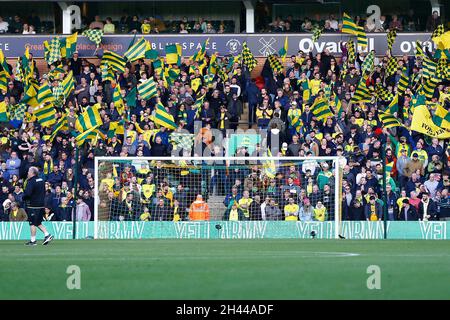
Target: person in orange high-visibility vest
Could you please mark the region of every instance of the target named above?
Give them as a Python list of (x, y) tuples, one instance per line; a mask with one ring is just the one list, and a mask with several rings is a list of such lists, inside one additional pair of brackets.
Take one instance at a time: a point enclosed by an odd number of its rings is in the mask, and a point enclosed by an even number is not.
[(196, 201), (193, 202), (190, 207), (189, 214), (189, 219), (192, 221), (209, 220), (209, 208), (208, 204), (204, 201), (203, 200), (202, 195), (197, 195)]

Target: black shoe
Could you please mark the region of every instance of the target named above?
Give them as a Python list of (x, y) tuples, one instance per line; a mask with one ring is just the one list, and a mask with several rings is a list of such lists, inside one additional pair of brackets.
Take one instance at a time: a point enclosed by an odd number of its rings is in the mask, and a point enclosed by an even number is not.
[(45, 237), (43, 243), (41, 244), (46, 245), (53, 240), (53, 237), (50, 233), (49, 235)]
[(36, 246), (37, 244), (37, 242), (35, 241), (29, 241), (24, 244), (27, 246)]

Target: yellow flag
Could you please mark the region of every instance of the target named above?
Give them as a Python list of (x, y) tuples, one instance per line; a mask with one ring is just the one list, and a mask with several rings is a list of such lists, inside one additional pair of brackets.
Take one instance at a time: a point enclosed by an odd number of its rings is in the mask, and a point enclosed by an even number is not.
[(200, 78), (196, 78), (191, 81), (191, 86), (195, 93), (198, 89), (201, 83), (201, 79)]
[(438, 37), (436, 37), (432, 39), (435, 43), (437, 47), (437, 49), (443, 50), (448, 49), (450, 49), (450, 31), (445, 32), (445, 33)]
[(411, 126), (411, 130), (413, 130), (435, 138), (442, 139), (446, 139), (450, 138), (450, 131), (444, 129), (439, 127), (432, 122), (432, 117), (429, 111), (425, 105), (415, 107), (412, 120)]

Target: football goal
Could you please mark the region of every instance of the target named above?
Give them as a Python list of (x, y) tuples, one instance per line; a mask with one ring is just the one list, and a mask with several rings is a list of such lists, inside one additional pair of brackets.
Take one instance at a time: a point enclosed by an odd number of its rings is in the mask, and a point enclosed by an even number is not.
[(95, 200), (95, 237), (102, 237), (98, 233), (101, 224), (107, 221), (166, 221), (176, 223), (199, 221), (280, 221), (278, 223), (334, 221), (334, 235), (337, 239), (340, 231), (342, 178), (339, 157), (165, 157), (161, 158), (145, 157), (116, 158), (112, 157), (96, 157), (95, 162), (96, 181)]

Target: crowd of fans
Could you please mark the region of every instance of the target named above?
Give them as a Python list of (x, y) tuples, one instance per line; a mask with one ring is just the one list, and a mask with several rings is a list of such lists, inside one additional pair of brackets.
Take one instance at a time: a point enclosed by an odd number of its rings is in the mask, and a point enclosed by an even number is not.
[[(163, 33), (198, 34), (235, 33), (235, 20), (208, 20), (201, 18), (197, 20), (193, 20), (185, 16), (180, 20), (165, 20), (161, 17), (151, 16), (131, 15), (124, 11), (120, 19), (114, 20), (110, 17), (95, 16), (92, 21), (86, 21), (86, 17), (82, 18), (82, 29), (102, 29), (105, 34), (121, 34), (125, 33), (156, 34)], [(430, 32), (443, 22), (436, 10), (426, 19), (420, 19), (413, 9), (409, 9), (406, 14), (397, 14), (381, 15), (379, 20), (371, 21), (361, 15), (353, 17), (357, 25), (364, 27), (366, 32), (386, 32), (393, 29), (405, 32), (423, 31)], [(342, 28), (342, 17), (332, 14), (325, 18), (321, 17), (312, 18), (308, 17), (298, 20), (291, 15), (284, 18), (278, 15), (274, 21), (267, 21), (272, 15), (268, 14), (257, 19), (257, 31), (263, 33), (271, 32), (278, 33), (287, 33), (312, 32), (315, 27), (320, 27), (327, 33), (339, 32)], [(18, 14), (10, 17), (0, 17), (0, 33), (26, 34), (45, 33), (53, 33), (55, 29), (53, 23), (46, 21), (42, 22), (38, 15), (31, 13), (30, 17), (22, 17)]]
[[(94, 207), (94, 158), (98, 156), (149, 156), (192, 155), (199, 145), (204, 155), (223, 156), (226, 152), (211, 131), (251, 127), (267, 130), (267, 139), (257, 146), (252, 156), (264, 156), (269, 148), (274, 156), (343, 156), (340, 166), (343, 170), (342, 216), (348, 220), (381, 220), (386, 205), (390, 220), (435, 220), (448, 218), (450, 205), (449, 186), (450, 145), (448, 140), (433, 139), (408, 129), (413, 111), (412, 102), (415, 89), (412, 85), (399, 97), (397, 117), (406, 127), (384, 128), (377, 115), (389, 103), (372, 97), (371, 102), (351, 103), (356, 87), (362, 76), (361, 66), (365, 54), (357, 54), (356, 62), (343, 67), (347, 57), (335, 57), (326, 50), (313, 55), (299, 51), (298, 55), (288, 58), (282, 72), (273, 71), (267, 60), (260, 74), (252, 74), (236, 59), (229, 64), (230, 57), (219, 57), (222, 67), (210, 82), (205, 77), (210, 59), (206, 54), (206, 64), (182, 59), (179, 75), (167, 86), (150, 61), (142, 60), (127, 65), (124, 72), (116, 74), (123, 98), (142, 81), (152, 76), (157, 83), (159, 96), (146, 100), (136, 97), (135, 107), (130, 107), (126, 98), (124, 113), (120, 115), (113, 101), (114, 81), (102, 81), (100, 66), (81, 58), (75, 53), (72, 59), (61, 61), (63, 72), (72, 71), (76, 82), (76, 88), (66, 100), (56, 107), (58, 120), (65, 112), (70, 130), (63, 130), (51, 141), (52, 127), (41, 128), (30, 107), (21, 122), (3, 122), (0, 137), (0, 216), (2, 220), (25, 219), (22, 196), (28, 167), (37, 166), (47, 185), (46, 220), (71, 220), (72, 207), (76, 209), (78, 219), (93, 220)], [(263, 171), (254, 173), (244, 171), (238, 178), (228, 171), (207, 175), (194, 169), (187, 170), (198, 177), (174, 184), (168, 179), (159, 179), (158, 166), (138, 175), (134, 172), (140, 169), (124, 166), (110, 170), (102, 205), (120, 209), (107, 211), (106, 219), (186, 219), (206, 216), (208, 198), (211, 194), (225, 197), (224, 219), (307, 220), (305, 210), (309, 212), (309, 219), (321, 220), (333, 218), (331, 194), (334, 187), (332, 163), (304, 161), (290, 172), (274, 172), (275, 179)], [(88, 107), (100, 103), (100, 114), (104, 123), (99, 129), (104, 135), (84, 144), (77, 160), (74, 153), (75, 141), (72, 132), (78, 115)], [(188, 153), (180, 153), (171, 138), (171, 131), (154, 123), (155, 106), (160, 101), (172, 115), (178, 127), (176, 131), (187, 130), (194, 135), (194, 147)], [(390, 92), (396, 92), (401, 72), (386, 76), (387, 57), (380, 57), (375, 60), (374, 70), (367, 75), (366, 85), (381, 84)], [(6, 90), (0, 91), (0, 100), (5, 102), (9, 110), (13, 110), (24, 95), (24, 84), (12, 76)], [(317, 121), (310, 108), (317, 97), (323, 97), (327, 93), (334, 114), (325, 121)], [(429, 103), (432, 107), (440, 104), (449, 110), (449, 79), (438, 84)], [(398, 67), (404, 66), (411, 78), (422, 71), (422, 58), (402, 56)], [(60, 78), (51, 76), (57, 64), (50, 66), (50, 72), (35, 75), (41, 83), (50, 80), (54, 95), (60, 94)], [(382, 201), (382, 167), (387, 164), (392, 165), (387, 181), (388, 203)], [(109, 135), (111, 121), (124, 124), (125, 132)], [(190, 186), (190, 196), (168, 197)], [(144, 184), (154, 185), (152, 192), (133, 194), (142, 188)], [(250, 153), (245, 146), (239, 146), (235, 155), (246, 156)], [(167, 214), (155, 213), (156, 207), (148, 203), (164, 206)], [(304, 81), (310, 81), (310, 96), (305, 95)], [(76, 179), (79, 185), (76, 204), (73, 193)], [(204, 95), (201, 109), (195, 108), (195, 102)], [(192, 88), (196, 78), (202, 83), (197, 91)], [(297, 117), (303, 122), (301, 126), (295, 126), (292, 120)], [(342, 105), (342, 112), (337, 111), (336, 96)], [(75, 178), (74, 165), (79, 165), (80, 173)], [(201, 129), (195, 131), (195, 121), (201, 122)], [(386, 161), (382, 160), (382, 148), (386, 149)], [(251, 207), (267, 205), (262, 211)]]
[[(366, 32), (386, 32), (393, 29), (403, 32), (408, 32), (421, 31), (432, 32), (439, 24), (444, 23), (436, 10), (426, 20), (422, 21), (413, 10), (415, 9), (409, 9), (406, 14), (399, 14), (381, 15), (379, 20), (372, 21), (360, 15), (352, 17), (357, 25), (363, 27)], [(259, 28), (259, 32), (289, 33), (290, 32), (312, 32), (314, 28), (318, 27), (323, 28), (323, 32), (331, 33), (338, 32), (342, 29), (342, 20), (336, 14), (331, 14), (325, 18), (318, 17), (314, 19), (310, 17), (306, 17), (300, 20), (295, 20), (291, 14), (284, 19), (279, 16), (274, 20), (266, 23)]]

